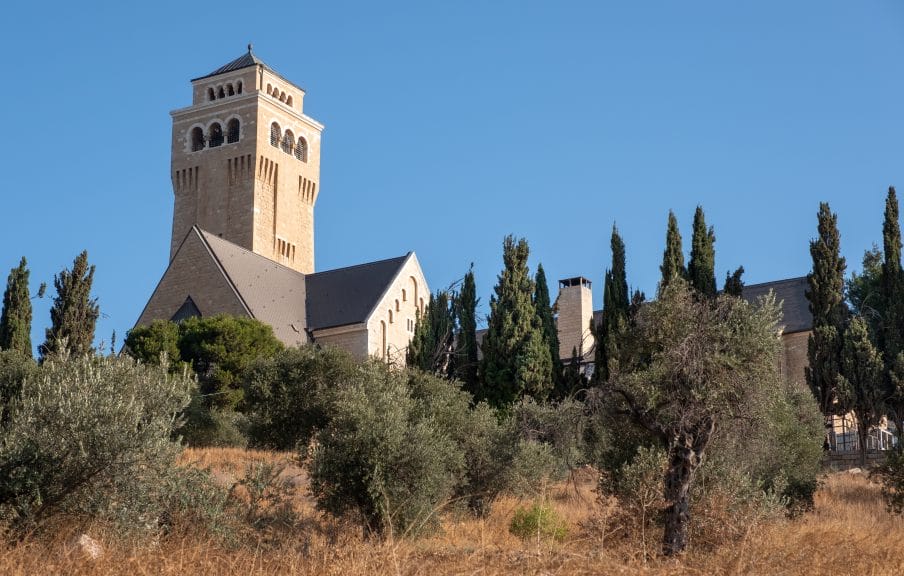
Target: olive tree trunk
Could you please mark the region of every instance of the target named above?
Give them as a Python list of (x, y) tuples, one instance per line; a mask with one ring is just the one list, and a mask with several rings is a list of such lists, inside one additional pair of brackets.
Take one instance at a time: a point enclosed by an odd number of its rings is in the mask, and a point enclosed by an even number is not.
[(688, 529), (690, 520), (689, 501), (689, 492), (694, 481), (696, 472), (702, 462), (705, 450), (715, 428), (714, 419), (707, 418), (690, 427), (686, 427), (677, 433), (670, 443), (668, 455), (668, 467), (664, 481), (664, 496), (668, 505), (665, 511), (665, 525), (663, 545), (663, 551), (665, 555), (679, 554), (686, 549), (688, 542)]

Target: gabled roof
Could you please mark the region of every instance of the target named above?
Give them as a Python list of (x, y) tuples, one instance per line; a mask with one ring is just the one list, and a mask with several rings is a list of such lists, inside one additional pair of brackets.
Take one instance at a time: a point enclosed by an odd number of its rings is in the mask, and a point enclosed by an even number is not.
[(305, 311), (306, 292), (305, 275), (200, 229), (196, 228), (239, 296), (253, 317), (272, 326), (277, 337), (285, 342), (304, 341), (308, 338), (305, 333), (306, 324)]
[(785, 334), (811, 330), (813, 325), (812, 315), (809, 309), (809, 303), (806, 297), (806, 292), (808, 285), (806, 276), (752, 285), (744, 286), (743, 297), (751, 303), (761, 296), (765, 295), (770, 291), (774, 292), (776, 301), (782, 303), (782, 320)]
[(310, 331), (365, 322), (392, 282), (397, 277), (406, 261), (412, 256), (410, 252), (404, 256), (306, 275), (307, 305), (307, 326)]
[(193, 79), (192, 81), (198, 80), (222, 74), (257, 65), (261, 65), (270, 70), (270, 68), (261, 60), (254, 55), (252, 51), (252, 47), (249, 43), (247, 52), (241, 56), (208, 74)]

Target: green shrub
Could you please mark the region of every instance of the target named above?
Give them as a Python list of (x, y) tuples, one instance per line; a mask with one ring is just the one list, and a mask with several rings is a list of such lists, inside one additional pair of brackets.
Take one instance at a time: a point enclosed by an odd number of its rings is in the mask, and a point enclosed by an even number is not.
[(192, 381), (186, 377), (169, 374), (165, 367), (153, 367), (137, 364), (130, 358), (105, 357), (51, 358), (25, 380), (17, 400), (13, 402), (8, 424), (0, 441), (0, 521), (15, 531), (37, 526), (59, 513), (111, 519), (123, 525), (146, 525), (163, 512), (165, 507), (161, 499), (161, 480), (170, 474), (180, 447), (170, 439), (175, 417), (187, 404)]
[(900, 447), (888, 453), (884, 462), (875, 468), (871, 475), (878, 478), (882, 484), (882, 493), (889, 513), (904, 514), (904, 450)]
[(310, 468), (311, 488), (320, 508), (336, 515), (352, 514), (359, 517), (370, 530), (376, 533), (414, 534), (433, 524), (440, 508), (448, 503), (461, 480), (464, 458), (462, 452), (428, 408), (411, 395), (406, 374), (373, 360), (360, 368), (358, 379), (337, 390), (329, 423), (318, 433)]
[(37, 365), (33, 359), (18, 351), (12, 350), (0, 350), (0, 427), (9, 419), (9, 405), (18, 398), (22, 383), (25, 379), (37, 370)]
[(197, 387), (192, 390), (191, 400), (181, 416), (182, 423), (175, 432), (185, 444), (194, 447), (230, 447), (245, 448), (248, 444), (248, 433), (249, 427), (248, 418), (243, 414), (227, 408), (210, 407), (200, 393)]
[(244, 399), (250, 425), (249, 436), (254, 445), (281, 450), (291, 450), (297, 446), (306, 447), (315, 431), (326, 425), (333, 396), (338, 389), (357, 378), (360, 365), (350, 354), (340, 349), (307, 345), (282, 351), (271, 357), (260, 358), (251, 364), (244, 377)]
[(564, 540), (568, 533), (567, 526), (552, 507), (545, 503), (536, 502), (529, 508), (517, 508), (510, 523), (509, 530), (512, 534), (524, 540), (535, 539), (550, 539), (558, 541)]

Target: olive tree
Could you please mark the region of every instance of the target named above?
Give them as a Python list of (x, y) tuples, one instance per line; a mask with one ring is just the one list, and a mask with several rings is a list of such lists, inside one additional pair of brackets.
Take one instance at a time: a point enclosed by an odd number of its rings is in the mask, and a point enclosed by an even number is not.
[(661, 290), (659, 299), (643, 308), (639, 313), (634, 344), (638, 359), (634, 369), (617, 375), (603, 388), (616, 410), (651, 433), (667, 451), (667, 464), (662, 492), (666, 503), (663, 548), (666, 555), (680, 553), (687, 547), (690, 516), (689, 497), (696, 475), (717, 428), (736, 418), (744, 418), (749, 409), (748, 398), (764, 382), (775, 382), (776, 360), (781, 345), (778, 327), (779, 310), (772, 298), (754, 304), (729, 296), (706, 299), (697, 298), (685, 282), (673, 282)]

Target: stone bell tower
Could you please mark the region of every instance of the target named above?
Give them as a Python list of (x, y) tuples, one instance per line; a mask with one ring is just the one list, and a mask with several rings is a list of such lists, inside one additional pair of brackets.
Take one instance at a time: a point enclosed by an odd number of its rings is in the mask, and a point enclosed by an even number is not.
[(190, 229), (195, 226), (303, 273), (314, 273), (314, 207), (319, 191), (320, 145), (323, 126), (303, 113), (304, 90), (285, 79), (256, 57), (249, 44), (247, 53), (207, 75), (192, 80), (192, 106), (172, 111), (172, 180), (175, 197), (171, 246), (171, 260)]

